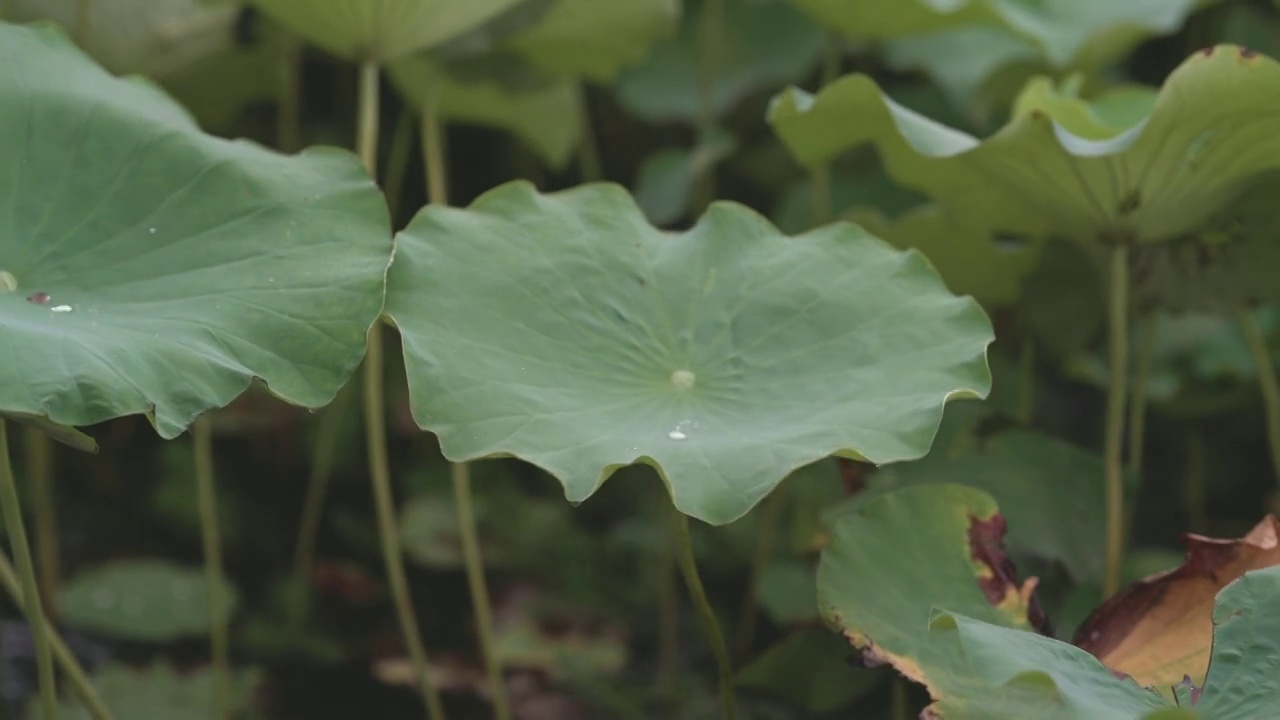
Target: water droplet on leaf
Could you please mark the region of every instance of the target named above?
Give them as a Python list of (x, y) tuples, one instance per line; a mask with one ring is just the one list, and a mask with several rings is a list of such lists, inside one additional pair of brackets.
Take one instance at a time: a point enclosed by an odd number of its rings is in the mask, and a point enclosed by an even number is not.
[(157, 230), (156, 229), (155, 227), (152, 227), (148, 229), (150, 234), (155, 234)]
[(675, 440), (683, 440), (688, 438), (687, 434), (679, 430), (673, 430), (668, 433), (668, 438)]
[(61, 305), (57, 305), (50, 308), (50, 311), (60, 313), (68, 313), (73, 311), (72, 306), (63, 304)]

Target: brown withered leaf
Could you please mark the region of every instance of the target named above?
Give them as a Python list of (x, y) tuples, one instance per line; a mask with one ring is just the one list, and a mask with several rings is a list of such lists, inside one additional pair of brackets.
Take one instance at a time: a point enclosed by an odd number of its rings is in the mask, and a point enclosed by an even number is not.
[(1190, 676), (1190, 682), (1202, 687), (1208, 667), (1213, 637), (1212, 611), (1217, 593), (1247, 572), (1280, 564), (1279, 521), (1269, 514), (1243, 538), (1226, 540), (1187, 534), (1187, 558), (1181, 567), (1139, 580), (1104, 603), (1081, 625), (1072, 643), (1094, 655), (1114, 671), (1132, 676), (1140, 685), (1167, 688)]

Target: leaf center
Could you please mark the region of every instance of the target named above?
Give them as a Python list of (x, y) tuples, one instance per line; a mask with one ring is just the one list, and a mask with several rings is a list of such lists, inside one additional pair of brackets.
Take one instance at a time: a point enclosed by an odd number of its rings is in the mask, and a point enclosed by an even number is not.
[(681, 391), (688, 391), (692, 389), (695, 383), (696, 377), (694, 373), (690, 371), (681, 369), (673, 372), (670, 378), (672, 386)]

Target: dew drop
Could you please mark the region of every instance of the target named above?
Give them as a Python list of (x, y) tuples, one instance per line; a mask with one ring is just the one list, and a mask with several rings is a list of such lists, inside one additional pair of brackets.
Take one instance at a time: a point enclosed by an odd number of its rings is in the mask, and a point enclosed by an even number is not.
[(667, 435), (669, 439), (678, 441), (688, 439), (689, 436), (688, 431), (696, 424), (690, 420), (684, 420), (676, 424), (675, 428), (669, 431)]
[(27, 300), (33, 303), (40, 304), (46, 304), (51, 300), (51, 296), (47, 293), (43, 292), (37, 292), (28, 296)]
[(116, 604), (116, 594), (110, 587), (100, 587), (94, 591), (93, 596), (94, 605), (100, 609), (110, 609)]
[(73, 311), (72, 306), (63, 304), (61, 305), (57, 305), (50, 308), (50, 312), (65, 313), (69, 313)]
[(14, 292), (18, 286), (16, 277), (13, 274), (6, 271), (0, 271), (0, 293)]
[(690, 371), (681, 369), (673, 372), (670, 378), (671, 384), (678, 390), (683, 391), (687, 391), (693, 388), (696, 378), (695, 374)]
[(157, 231), (158, 230), (154, 227), (152, 227), (148, 229), (150, 234), (155, 234)]

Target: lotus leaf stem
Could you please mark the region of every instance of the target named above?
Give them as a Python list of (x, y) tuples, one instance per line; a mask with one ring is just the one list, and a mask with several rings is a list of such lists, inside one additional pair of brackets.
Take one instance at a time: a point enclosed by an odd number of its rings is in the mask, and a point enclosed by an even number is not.
[(737, 720), (737, 710), (733, 687), (733, 671), (728, 649), (715, 614), (707, 595), (696, 564), (690, 532), (688, 518), (677, 511), (676, 526), (680, 567), (692, 601), (703, 624), (717, 662), (720, 695), (724, 720)]
[(295, 630), (303, 626), (309, 611), (309, 579), (315, 563), (317, 539), (333, 468), (342, 420), (351, 408), (355, 386), (347, 383), (339, 392), (333, 402), (322, 411), (319, 421), (295, 547), (293, 600), (290, 621)]
[(93, 0), (76, 0), (73, 30), (73, 35), (76, 42), (85, 52), (90, 52), (89, 41), (92, 30)]
[(393, 221), (397, 217), (402, 199), (403, 185), (406, 176), (414, 137), (415, 119), (411, 108), (402, 109), (396, 123), (386, 155), (387, 161), (383, 176), (383, 186), (388, 205)]
[[(698, 97), (698, 132), (699, 142), (707, 142), (717, 125), (716, 86), (722, 73), (725, 50), (725, 0), (705, 0), (701, 6), (701, 14), (698, 27)], [(702, 162), (697, 164), (692, 207), (696, 215), (701, 214), (716, 197), (716, 162)]]
[(1263, 330), (1253, 313), (1246, 310), (1239, 313), (1240, 324), (1254, 362), (1265, 409), (1267, 439), (1274, 471), (1278, 481), (1280, 481), (1280, 388), (1277, 384), (1276, 373)]
[(280, 80), (276, 119), (277, 144), (279, 150), (289, 153), (295, 152), (300, 146), (301, 76), (301, 41), (295, 34), (286, 31), (281, 41), (280, 54)]
[(756, 543), (749, 571), (748, 585), (744, 593), (743, 604), (740, 615), (736, 646), (739, 663), (745, 662), (749, 657), (755, 641), (757, 621), (759, 613), (759, 592), (764, 570), (772, 556), (782, 508), (785, 503), (784, 486), (775, 489), (763, 502), (759, 514), (759, 524), (756, 534)]
[(421, 125), (421, 138), (427, 197), (429, 204), (448, 205), (447, 158), (444, 153), (444, 125), (440, 120), (437, 99), (438, 88), (428, 87), (423, 98)]
[[(84, 705), (93, 720), (114, 720), (113, 716), (93, 686), (87, 674), (73, 653), (58, 635), (52, 623), (46, 618), (39, 631), (47, 637), (57, 664), (69, 679), (73, 691)], [(12, 565), (4, 554), (0, 552), (0, 583), (21, 612), (25, 612), (26, 605), (23, 598), (22, 585)]]
[[(368, 332), (368, 345), (363, 371), (364, 409), (368, 466), (385, 569), (403, 640), (418, 678), (427, 716), (432, 720), (443, 720), (445, 714), (438, 692), (430, 678), (427, 653), (421, 639), (409, 591), (391, 485), (387, 443), (382, 334), (382, 322), (375, 322)], [(376, 177), (376, 157), (379, 115), (379, 67), (377, 61), (369, 60), (362, 63), (359, 75), (357, 139), (357, 155), (371, 177)]]
[(1147, 316), (1142, 324), (1137, 357), (1135, 358), (1134, 373), (1128, 420), (1129, 433), (1128, 450), (1129, 454), (1127, 470), (1131, 478), (1137, 479), (1141, 476), (1144, 458), (1145, 430), (1148, 405), (1147, 400), (1148, 383), (1155, 345), (1155, 322), (1153, 316)]
[(35, 427), (27, 427), (24, 433), (25, 469), (31, 491), (36, 540), (35, 544), (37, 575), (45, 612), (51, 622), (57, 622), (58, 606), (57, 601), (60, 577), (60, 566), (59, 527), (54, 491), (55, 475), (55, 447), (52, 438), (46, 433)]
[(1112, 251), (1110, 274), (1109, 309), (1109, 381), (1106, 405), (1104, 453), (1106, 488), (1106, 540), (1105, 572), (1103, 588), (1105, 597), (1109, 597), (1119, 590), (1122, 572), (1125, 538), (1124, 479), (1123, 450), (1129, 362), (1128, 333), (1128, 291), (1129, 247), (1121, 242)]
[(1035, 415), (1036, 367), (1036, 347), (1034, 339), (1029, 335), (1024, 338), (1019, 356), (1019, 379), (1017, 405), (1017, 417), (1024, 424), (1032, 424)]
[(908, 691), (909, 689), (908, 682), (903, 676), (894, 676), (892, 683), (892, 716), (893, 720), (910, 720), (909, 699)]
[[(658, 608), (659, 641), (658, 674), (660, 688), (664, 692), (671, 691), (674, 695), (680, 638), (679, 619), (681, 606), (679, 589), (676, 578), (678, 563), (678, 544), (674, 536), (666, 536), (662, 545), (662, 552), (657, 562), (659, 603)], [(668, 514), (664, 504), (662, 508), (664, 516)]]
[[(467, 463), (452, 463), (451, 478), (455, 499), (455, 508), (474, 618), (489, 681), (495, 715), (498, 720), (509, 720), (512, 716), (507, 696), (503, 669), (493, 628), (492, 612), (473, 504), (470, 469)], [(445, 163), (445, 141), (434, 89), (429, 89), (424, 99), (422, 123), (423, 152), (426, 169), (428, 201), (435, 205), (446, 205), (448, 201), (447, 170)]]
[(491, 603), (487, 586), (472, 499), (469, 463), (454, 463), (451, 467), (451, 477), (454, 491), (458, 523), (476, 628), (480, 641), (490, 685), (495, 716), (499, 720), (511, 720), (512, 716), (507, 696), (503, 669), (493, 627)]
[(20, 583), (25, 606), (24, 610), (31, 629), (36, 659), (39, 691), (44, 720), (55, 720), (59, 717), (53, 655), (48, 635), (40, 630), (47, 622), (42, 606), (33, 562), (11, 462), (5, 421), (0, 418), (0, 510), (3, 514), (10, 543), (18, 566)]
[(598, 138), (594, 128), (590, 102), (585, 86), (580, 84), (577, 91), (580, 111), (582, 118), (582, 133), (579, 146), (578, 161), (581, 182), (586, 183), (600, 181), (604, 178), (602, 162), (599, 151)]
[(212, 444), (212, 423), (207, 415), (199, 418), (192, 425), (195, 475), (206, 579), (209, 589), (211, 656), (219, 720), (230, 720), (232, 708), (229, 649), (228, 609), (223, 593), (223, 572)]

